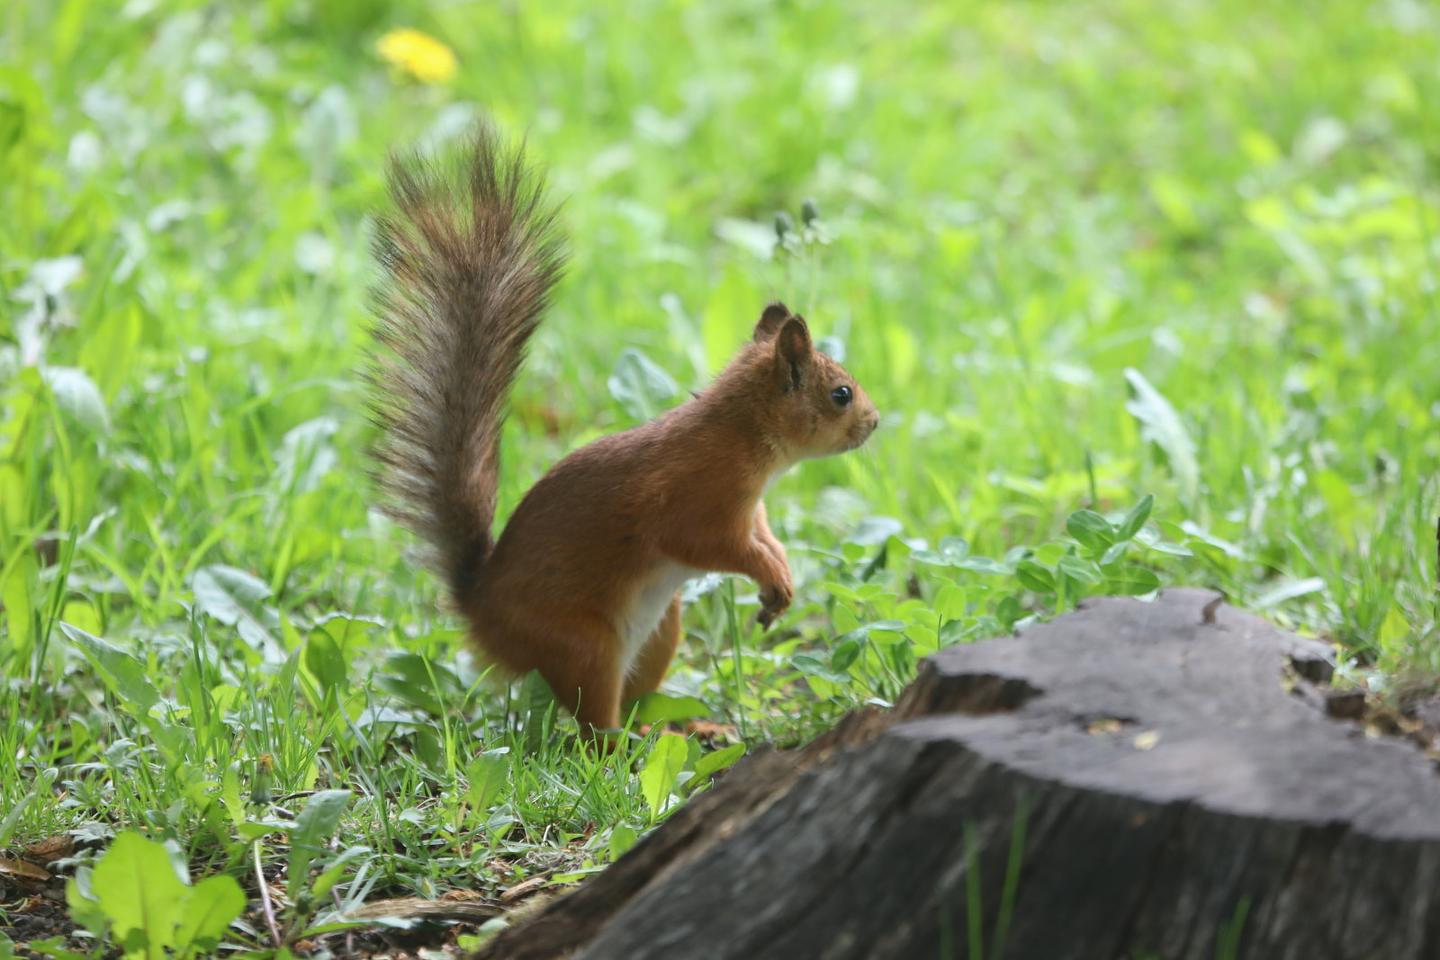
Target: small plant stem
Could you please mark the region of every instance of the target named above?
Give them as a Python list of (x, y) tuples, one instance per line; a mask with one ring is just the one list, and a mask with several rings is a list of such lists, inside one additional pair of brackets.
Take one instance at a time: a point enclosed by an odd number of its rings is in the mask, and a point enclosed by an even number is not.
[(740, 630), (735, 608), (735, 590), (733, 578), (727, 578), (726, 584), (727, 594), (726, 607), (733, 665), (735, 693), (738, 715), (740, 736), (744, 740), (748, 735), (748, 728), (746, 712), (743, 700), (742, 659), (740, 649)]
[(263, 872), (260, 851), (260, 844), (257, 839), (252, 845), (252, 851), (257, 884), (263, 913), (276, 948), (280, 949), (283, 945), (283, 939), (279, 931), (275, 917), (273, 907)]

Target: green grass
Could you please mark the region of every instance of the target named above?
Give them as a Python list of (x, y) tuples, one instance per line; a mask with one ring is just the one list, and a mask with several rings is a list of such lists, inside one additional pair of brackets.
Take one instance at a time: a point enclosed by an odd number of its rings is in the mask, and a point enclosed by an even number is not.
[[(687, 644), (666, 689), (756, 741), (802, 742), (859, 702), (892, 699), (925, 653), (1065, 610), (1081, 595), (1197, 583), (1338, 645), (1351, 673), (1388, 678), (1437, 673), (1435, 516), (1440, 512), (1440, 323), (1437, 306), (1440, 20), (1422, 3), (894, 3), (397, 4), (19, 1), (0, 11), (0, 807), (0, 847), (83, 827), (96, 838), (130, 827), (173, 842), (197, 879), (225, 870), (244, 880), (254, 908), (253, 862), (285, 864), (284, 830), (311, 789), (354, 792), (319, 868), (356, 845), (337, 891), (351, 897), (500, 889), (537, 872), (568, 878), (607, 861), (693, 784), (701, 748), (653, 748), (654, 735), (609, 761), (586, 754), (530, 690), (500, 688), (466, 655), (406, 537), (373, 514), (359, 368), (365, 343), (368, 215), (380, 201), (386, 149), (454, 135), (483, 109), (550, 167), (573, 263), (519, 386), (506, 439), (501, 515), (558, 456), (698, 387), (744, 339), (764, 302), (778, 296), (809, 317), (886, 414), (865, 451), (793, 470), (769, 494), (771, 522), (791, 552), (799, 595), (778, 631), (760, 635), (752, 583), (715, 582), (686, 612)], [(375, 39), (394, 25), (422, 28), (456, 50), (459, 75), (439, 87), (408, 82), (377, 58)], [(813, 198), (822, 219), (775, 253), (775, 216)], [(261, 763), (273, 765), (268, 803), (249, 803)], [(1154, 510), (1122, 533), (1115, 525), (1148, 494)], [(298, 932), (319, 909), (300, 904), (289, 917)], [(270, 935), (258, 926), (234, 940), (264, 947)], [(630, 761), (655, 750), (647, 780)]]

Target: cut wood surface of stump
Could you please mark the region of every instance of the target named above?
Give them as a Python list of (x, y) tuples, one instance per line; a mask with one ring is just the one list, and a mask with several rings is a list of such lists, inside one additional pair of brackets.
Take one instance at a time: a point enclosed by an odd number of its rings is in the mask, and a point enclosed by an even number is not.
[(1313, 684), (1328, 681), (1328, 648), (1214, 601), (1210, 591), (1168, 590), (1154, 601), (1103, 599), (1016, 636), (951, 648), (929, 659), (893, 711), (857, 713), (803, 751), (758, 753), (660, 827), (604, 874), (493, 941), (482, 956), (513, 958), (956, 958), (1000, 955), (1015, 958), (1371, 958), (1397, 960), (1440, 957), (1440, 778), (1422, 750), (1400, 739), (1367, 738), (1358, 724), (1329, 718)]

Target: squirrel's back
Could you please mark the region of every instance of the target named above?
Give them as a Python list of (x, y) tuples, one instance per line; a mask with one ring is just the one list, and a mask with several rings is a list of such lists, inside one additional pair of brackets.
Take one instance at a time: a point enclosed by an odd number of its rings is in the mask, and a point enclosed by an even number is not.
[(500, 434), (510, 389), (564, 264), (553, 210), (544, 197), (543, 178), (526, 163), (523, 149), (503, 147), (493, 129), (482, 124), (455, 159), (427, 158), (415, 152), (392, 158), (387, 176), (393, 208), (379, 219), (373, 250), (383, 273), (375, 293), (377, 349), (371, 371), (371, 409), (383, 435), (376, 452), (386, 512), (421, 536), (432, 547), (432, 562), (443, 575), (455, 601), (462, 605), (493, 545), (491, 532), (498, 484)]

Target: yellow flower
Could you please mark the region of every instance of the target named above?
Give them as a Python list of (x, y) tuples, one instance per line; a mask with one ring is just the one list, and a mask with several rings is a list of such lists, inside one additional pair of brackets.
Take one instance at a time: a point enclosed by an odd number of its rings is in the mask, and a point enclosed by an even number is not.
[(410, 28), (401, 28), (389, 31), (378, 40), (376, 49), (380, 56), (389, 63), (424, 83), (434, 84), (447, 82), (454, 77), (457, 67), (457, 61), (451, 49), (443, 43), (428, 35)]

